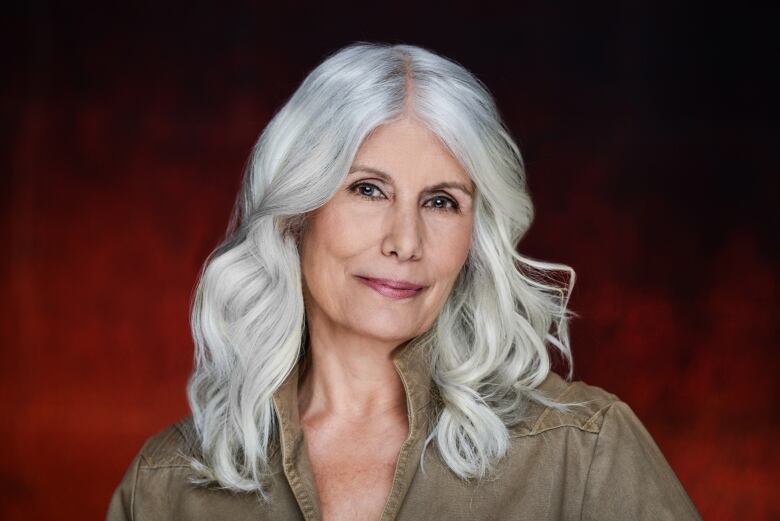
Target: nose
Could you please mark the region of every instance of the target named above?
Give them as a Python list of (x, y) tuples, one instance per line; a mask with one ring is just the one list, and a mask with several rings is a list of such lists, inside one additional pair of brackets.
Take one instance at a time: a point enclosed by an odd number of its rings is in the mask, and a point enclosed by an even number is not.
[(381, 247), (384, 255), (396, 255), (399, 261), (418, 260), (422, 257), (422, 238), (420, 216), (416, 209), (407, 209), (395, 208), (389, 211), (388, 224), (383, 238)]

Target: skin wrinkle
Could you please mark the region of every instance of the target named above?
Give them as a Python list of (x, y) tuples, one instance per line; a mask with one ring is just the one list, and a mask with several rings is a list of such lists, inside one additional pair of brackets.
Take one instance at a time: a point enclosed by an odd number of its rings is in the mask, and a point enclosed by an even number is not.
[[(473, 189), (470, 189), (461, 183), (455, 182), (443, 182), (426, 188), (426, 192), (431, 193), (442, 190), (444, 188), (452, 188), (459, 189), (473, 199)], [(375, 174), (384, 180), (386, 183), (391, 184), (393, 183), (391, 175), (378, 169), (363, 165), (355, 164), (350, 168), (349, 175), (362, 171)]]
[[(389, 192), (374, 172), (354, 171), (329, 201), (311, 215), (302, 239), (301, 257), (307, 325), (311, 334), (307, 362), (298, 382), (298, 403), (301, 423), (325, 518), (343, 516), (378, 517), (399, 500), (393, 486), (399, 473), (403, 473), (409, 455), (400, 450), (418, 428), (406, 402), (417, 394), (413, 382), (403, 382), (404, 361), (394, 366), (391, 356), (396, 349), (428, 330), (437, 318), (468, 256), (473, 228), (473, 197), (441, 191), (426, 193), (426, 187), (447, 182), (473, 186), (469, 175), (421, 120), (408, 114), (374, 130), (359, 148), (352, 164), (381, 172), (391, 178), (393, 190)], [(356, 275), (418, 281), (426, 286), (418, 295), (403, 299), (390, 299), (359, 281)], [(437, 197), (449, 197), (458, 205), (432, 206)], [(352, 188), (367, 182), (375, 187), (368, 195)], [(343, 510), (350, 500), (360, 500), (353, 510)], [(370, 468), (372, 474), (360, 480), (354, 478)]]

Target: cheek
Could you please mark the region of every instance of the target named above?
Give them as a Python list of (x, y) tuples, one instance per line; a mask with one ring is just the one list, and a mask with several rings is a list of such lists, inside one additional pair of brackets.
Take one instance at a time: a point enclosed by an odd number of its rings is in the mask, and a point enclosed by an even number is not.
[(431, 249), (431, 254), (435, 256), (438, 270), (445, 278), (455, 278), (465, 262), (471, 247), (473, 225), (471, 220), (463, 222), (454, 222), (442, 224), (432, 235), (434, 242)]
[(326, 289), (332, 286), (342, 287), (345, 274), (349, 272), (353, 263), (352, 259), (360, 255), (366, 249), (371, 237), (365, 232), (373, 228), (368, 226), (365, 219), (357, 219), (342, 205), (338, 205), (331, 202), (310, 218), (309, 225), (304, 235), (302, 261), (304, 276), (312, 289), (319, 288)]
[(372, 240), (371, 230), (375, 229), (376, 225), (369, 215), (356, 215), (355, 211), (350, 209), (350, 205), (340, 204), (327, 209), (320, 217), (317, 224), (317, 232), (319, 244), (321, 251), (327, 251), (329, 256), (345, 260), (363, 251)]

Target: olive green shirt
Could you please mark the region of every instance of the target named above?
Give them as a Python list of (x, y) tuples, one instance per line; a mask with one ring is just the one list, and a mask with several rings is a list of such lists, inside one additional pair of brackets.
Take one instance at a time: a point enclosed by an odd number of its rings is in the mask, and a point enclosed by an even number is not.
[[(580, 381), (568, 382), (552, 371), (539, 388), (550, 396), (567, 401), (589, 400), (589, 405), (566, 415), (535, 404), (530, 406), (527, 420), (510, 428), (509, 449), (489, 480), (459, 480), (440, 459), (433, 442), (426, 447), (423, 472), (419, 463), (431, 416), (438, 405), (428, 359), (419, 349), (403, 349), (392, 358), (406, 390), (410, 433), (400, 449), (391, 489), (380, 521), (401, 520), (655, 520), (700, 520), (700, 515), (653, 439), (628, 405), (613, 394)], [(189, 468), (180, 453), (193, 454), (196, 446), (191, 416), (149, 438), (130, 465), (110, 501), (106, 521), (204, 520), (321, 520), (317, 491), (306, 450), (297, 406), (298, 365), (272, 397), (280, 428), (280, 442), (271, 443), (269, 454), (274, 476), (267, 481), (272, 502), (262, 504), (254, 494), (236, 493), (215, 488), (196, 487), (188, 483)]]

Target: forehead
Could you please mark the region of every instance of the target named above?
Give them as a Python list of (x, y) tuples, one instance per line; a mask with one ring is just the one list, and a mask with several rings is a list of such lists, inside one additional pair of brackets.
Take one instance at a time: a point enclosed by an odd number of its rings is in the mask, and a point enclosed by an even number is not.
[(436, 135), (422, 122), (414, 118), (406, 117), (399, 120), (379, 126), (364, 140), (357, 153), (353, 163), (381, 169), (396, 177), (435, 177), (444, 180), (460, 181), (471, 185), (471, 180), (467, 172)]

